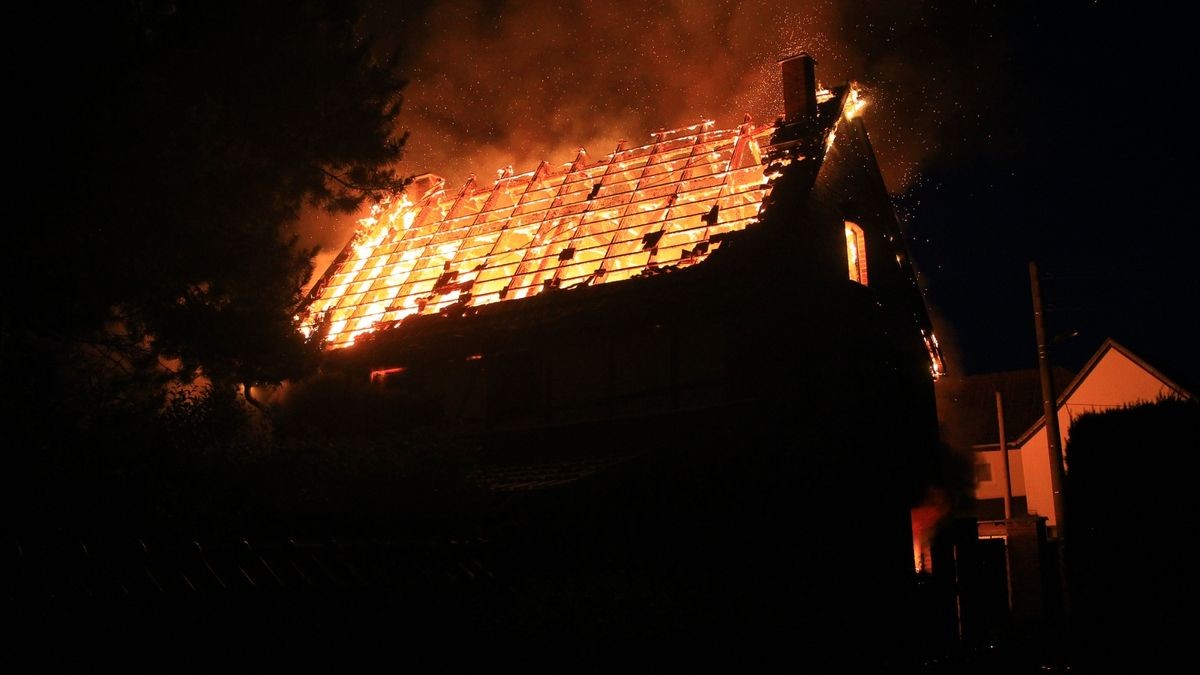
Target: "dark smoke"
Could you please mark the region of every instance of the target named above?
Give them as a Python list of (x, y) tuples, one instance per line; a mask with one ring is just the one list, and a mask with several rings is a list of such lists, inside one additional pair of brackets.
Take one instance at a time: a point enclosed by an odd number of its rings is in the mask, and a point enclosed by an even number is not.
[[(595, 157), (608, 154), (620, 138), (644, 142), (653, 131), (691, 124), (702, 117), (715, 118), (720, 125), (736, 125), (747, 112), (759, 120), (772, 120), (782, 107), (777, 58), (804, 49), (818, 59), (818, 78), (827, 85), (856, 79), (869, 94), (868, 120), (889, 187), (900, 191), (940, 144), (938, 129), (950, 118), (970, 116), (963, 99), (973, 92), (972, 78), (986, 77), (988, 66), (954, 68), (958, 55), (946, 45), (926, 3), (882, 3), (864, 8), (860, 3), (693, 0), (660, 3), (475, 1), (435, 2), (416, 10), (385, 2), (368, 3), (363, 29), (382, 50), (398, 49), (409, 84), (401, 121), (411, 133), (403, 169), (407, 173), (437, 172), (455, 187), (472, 174), (486, 181), (507, 164), (522, 172), (542, 161), (567, 162), (582, 145)], [(354, 226), (354, 217), (309, 214), (299, 226), (306, 240), (327, 249), (317, 268), (346, 243)]]

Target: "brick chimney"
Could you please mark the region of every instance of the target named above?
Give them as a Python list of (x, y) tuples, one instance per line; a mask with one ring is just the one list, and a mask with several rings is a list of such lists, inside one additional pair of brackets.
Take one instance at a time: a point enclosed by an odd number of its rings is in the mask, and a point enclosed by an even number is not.
[(785, 122), (790, 124), (815, 121), (817, 110), (815, 70), (816, 61), (809, 55), (803, 52), (780, 60), (785, 104)]

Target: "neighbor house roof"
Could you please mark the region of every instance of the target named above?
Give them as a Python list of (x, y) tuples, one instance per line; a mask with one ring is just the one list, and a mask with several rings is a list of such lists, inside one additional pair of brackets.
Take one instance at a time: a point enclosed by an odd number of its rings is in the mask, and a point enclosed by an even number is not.
[[(1083, 383), (1110, 350), (1115, 350), (1126, 357), (1165, 385), (1182, 398), (1190, 399), (1194, 398), (1192, 394), (1135, 354), (1129, 349), (1109, 337), (1085, 364), (1071, 382), (1065, 386), (1057, 398), (1055, 409), (1057, 410), (1064, 406), (1074, 393)], [(1018, 447), (1023, 445), (1045, 425), (1045, 416), (1041, 415), (1020, 437), (1010, 444)]]
[[(1043, 413), (1038, 369), (1025, 369), (965, 376), (956, 374), (939, 381), (936, 390), (939, 418), (945, 439), (954, 447), (967, 448), (984, 445), (995, 445), (1000, 440), (995, 412), (995, 394), (998, 390), (1003, 397), (1006, 437), (1011, 442), (1040, 418)], [(1063, 368), (1055, 368), (1055, 382), (1067, 382), (1073, 377), (1073, 373)]]

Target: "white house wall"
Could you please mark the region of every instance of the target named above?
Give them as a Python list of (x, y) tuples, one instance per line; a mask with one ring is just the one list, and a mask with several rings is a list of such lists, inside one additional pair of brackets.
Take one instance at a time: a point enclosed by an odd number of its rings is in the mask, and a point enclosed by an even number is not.
[[(999, 450), (977, 451), (974, 459), (977, 464), (987, 463), (990, 467), (991, 480), (981, 480), (976, 483), (975, 495), (978, 500), (1003, 499), (1004, 494), (1003, 461)], [(1011, 483), (1014, 497), (1026, 496), (1022, 454), (1020, 450), (1010, 450), (1009, 456), (1010, 468), (1012, 475)]]

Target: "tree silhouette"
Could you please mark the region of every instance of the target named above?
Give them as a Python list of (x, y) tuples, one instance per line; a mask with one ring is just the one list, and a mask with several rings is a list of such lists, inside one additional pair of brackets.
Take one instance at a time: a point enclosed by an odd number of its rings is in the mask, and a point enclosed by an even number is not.
[(129, 2), (40, 8), (14, 20), (39, 47), (9, 55), (20, 95), (11, 132), (28, 189), (16, 209), (12, 263), (6, 268), (3, 297), (3, 369), (7, 387), (21, 386), (27, 406), (60, 413), (80, 388), (107, 382), (91, 404), (144, 398), (150, 406), (163, 382), (204, 374), (218, 387), (280, 381), (309, 369), (317, 347), (295, 332), (292, 318), (315, 251), (301, 249), (285, 230), (306, 203), (345, 211), (404, 184), (393, 171), (405, 139), (394, 134), (402, 87), (391, 58), (378, 53), (347, 3), (322, 0), (257, 3), (191, 2)]

